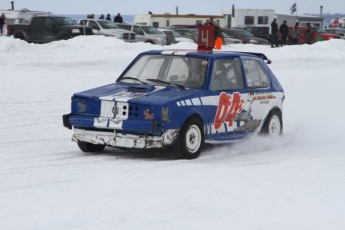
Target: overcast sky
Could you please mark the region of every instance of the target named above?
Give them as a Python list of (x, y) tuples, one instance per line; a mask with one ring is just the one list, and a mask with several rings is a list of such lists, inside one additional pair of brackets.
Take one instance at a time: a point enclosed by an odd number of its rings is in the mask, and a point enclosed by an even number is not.
[[(39, 10), (50, 11), (57, 14), (84, 14), (95, 13), (93, 14), (107, 13), (114, 14), (119, 12), (124, 15), (146, 14), (149, 10), (156, 14), (168, 13), (175, 14), (176, 12), (176, 7), (178, 7), (179, 14), (188, 14), (192, 13), (197, 14), (208, 14), (217, 15), (221, 14), (223, 9), (231, 9), (233, 3), (236, 8), (261, 9), (274, 9), (276, 13), (286, 14), (290, 13), (290, 7), (295, 3), (297, 3), (297, 13), (320, 13), (320, 6), (323, 5), (323, 13), (345, 13), (344, 2), (343, 0), (315, 0), (283, 1), (241, 0), (219, 0), (206, 3), (206, 1), (194, 0), (176, 0), (172, 1), (158, 0), (150, 0), (146, 1), (140, 0), (118, 1), (102, 0), (95, 1), (75, 0), (59, 0), (16, 0), (14, 3), (15, 9), (19, 9), (26, 8), (30, 10)], [(0, 0), (0, 9), (5, 10), (11, 8), (11, 0)]]

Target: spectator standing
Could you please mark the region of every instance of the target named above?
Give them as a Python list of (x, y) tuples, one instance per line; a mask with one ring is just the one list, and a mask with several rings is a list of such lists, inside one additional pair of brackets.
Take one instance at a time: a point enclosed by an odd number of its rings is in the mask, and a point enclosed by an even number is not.
[(120, 14), (119, 12), (114, 18), (114, 22), (117, 23), (123, 23), (123, 19), (121, 15)]
[(275, 44), (275, 47), (279, 47), (278, 42), (278, 25), (276, 21), (277, 21), (276, 18), (272, 21), (271, 26), (271, 46), (273, 49)]
[(104, 14), (101, 14), (99, 18), (100, 19), (104, 19)]
[(291, 37), (292, 41), (291, 42), (291, 44), (295, 45), (300, 43), (299, 42), (300, 33), (298, 29), (298, 27), (296, 24), (292, 32)]
[(111, 15), (109, 14), (106, 15), (108, 16), (104, 19), (111, 21), (113, 21), (111, 19)]
[(305, 39), (305, 43), (307, 44), (311, 44), (312, 42), (312, 38), (313, 36), (312, 32), (312, 28), (310, 24), (311, 23), (307, 23), (307, 24), (305, 32), (305, 37), (304, 35)]
[(0, 17), (0, 34), (3, 34), (3, 27), (5, 23), (5, 20), (6, 18), (4, 13), (2, 13)]
[(285, 19), (282, 25), (281, 23), (280, 29), (279, 27), (279, 31), (281, 35), (281, 46), (286, 45), (287, 43), (288, 31), (289, 33), (287, 23)]

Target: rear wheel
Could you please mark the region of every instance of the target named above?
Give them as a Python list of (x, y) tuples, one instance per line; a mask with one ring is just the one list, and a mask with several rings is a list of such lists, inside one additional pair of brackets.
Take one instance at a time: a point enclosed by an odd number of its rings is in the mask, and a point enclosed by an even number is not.
[(274, 136), (278, 136), (282, 134), (283, 130), (282, 116), (281, 112), (277, 110), (272, 110), (274, 111), (271, 111), (266, 120), (262, 128), (260, 133), (262, 134)]
[(78, 147), (84, 152), (94, 152), (103, 151), (105, 147), (105, 145), (96, 145), (91, 143), (80, 141), (78, 141)]
[(199, 119), (191, 118), (186, 121), (173, 145), (173, 150), (175, 154), (178, 158), (185, 159), (192, 159), (196, 158), (200, 155), (204, 143), (204, 139), (203, 126)]

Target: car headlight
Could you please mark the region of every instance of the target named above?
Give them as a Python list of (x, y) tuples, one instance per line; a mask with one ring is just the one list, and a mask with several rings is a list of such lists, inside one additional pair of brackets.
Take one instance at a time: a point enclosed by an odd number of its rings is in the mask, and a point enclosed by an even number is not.
[(78, 29), (71, 29), (71, 33), (73, 34), (74, 33), (80, 33), (80, 30)]
[(256, 40), (250, 39), (249, 42), (251, 43), (255, 43), (255, 44), (259, 42)]
[(114, 33), (114, 34), (111, 35), (115, 37), (117, 38), (121, 38), (121, 34)]
[(170, 121), (169, 116), (169, 108), (167, 107), (163, 107), (161, 111), (161, 121), (165, 122), (169, 122)]

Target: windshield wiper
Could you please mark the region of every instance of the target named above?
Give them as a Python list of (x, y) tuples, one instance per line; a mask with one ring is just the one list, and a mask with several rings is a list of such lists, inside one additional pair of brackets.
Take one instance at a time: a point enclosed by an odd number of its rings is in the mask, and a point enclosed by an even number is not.
[(124, 77), (120, 79), (120, 81), (124, 79), (126, 79), (135, 80), (147, 85), (147, 83), (140, 80), (136, 78), (132, 77)]
[(182, 85), (178, 84), (165, 81), (158, 79), (145, 79), (148, 81), (156, 82), (165, 84), (170, 85), (179, 86), (177, 87), (186, 88)]

